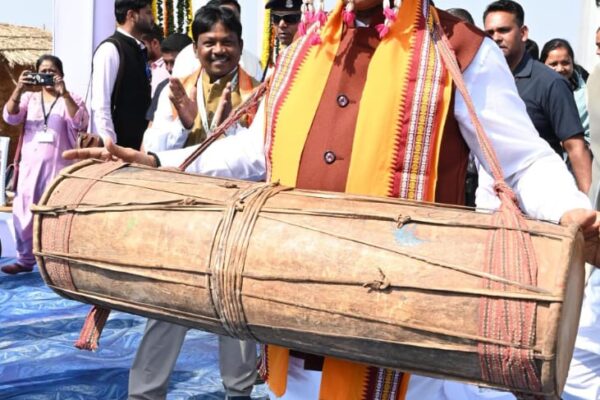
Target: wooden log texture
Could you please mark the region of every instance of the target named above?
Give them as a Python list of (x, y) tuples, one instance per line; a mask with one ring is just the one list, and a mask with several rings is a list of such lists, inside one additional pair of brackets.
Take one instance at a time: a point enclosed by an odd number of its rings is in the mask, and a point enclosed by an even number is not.
[(522, 299), (537, 303), (534, 355), (545, 397), (557, 399), (566, 379), (576, 334), (583, 292), (583, 239), (576, 227), (567, 228), (534, 220), (527, 221), (539, 265), (537, 288), (507, 282), (505, 292), (486, 291), (483, 280), (491, 277), (484, 272), (487, 236), (495, 227), (490, 214), (460, 208), (390, 199), (284, 189), (271, 185), (263, 204), (252, 196), (264, 190), (265, 184), (212, 178), (122, 164), (85, 161), (64, 170), (48, 189), (35, 211), (34, 250), (44, 279), (60, 296), (223, 334), (254, 338), (261, 342), (408, 371), (496, 387), (482, 378), (477, 345), (487, 339), (480, 336), (480, 307), (482, 296)]

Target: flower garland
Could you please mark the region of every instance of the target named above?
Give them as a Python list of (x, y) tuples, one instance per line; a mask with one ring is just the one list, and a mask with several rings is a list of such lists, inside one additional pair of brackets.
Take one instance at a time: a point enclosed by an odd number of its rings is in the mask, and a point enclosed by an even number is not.
[(164, 17), (165, 29), (166, 33), (165, 36), (167, 36), (173, 33), (174, 33), (174, 17), (173, 0), (165, 0), (165, 19)]
[(191, 38), (191, 29), (193, 18), (193, 9), (192, 0), (152, 0), (152, 12), (156, 23), (161, 29), (165, 37), (175, 32), (188, 34)]
[(271, 62), (271, 51), (273, 43), (274, 35), (271, 22), (271, 9), (265, 9), (263, 27), (263, 37), (261, 59), (261, 65), (263, 70), (267, 68)]
[(190, 0), (187, 4), (187, 32), (188, 36), (192, 37), (192, 30), (193, 14), (192, 1)]
[(184, 31), (185, 22), (186, 14), (185, 10), (187, 9), (187, 0), (177, 0), (177, 30), (175, 30), (179, 33), (183, 33)]
[(163, 23), (163, 16), (164, 12), (163, 7), (163, 0), (153, 0), (152, 3), (152, 11), (154, 18), (154, 19), (159, 27), (163, 32), (163, 35), (165, 31)]

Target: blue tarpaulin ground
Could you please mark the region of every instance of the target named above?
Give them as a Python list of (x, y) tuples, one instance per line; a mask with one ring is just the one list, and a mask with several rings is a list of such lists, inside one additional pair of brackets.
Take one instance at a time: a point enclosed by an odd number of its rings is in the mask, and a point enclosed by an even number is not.
[[(33, 273), (10, 276), (0, 272), (0, 399), (23, 400), (97, 400), (126, 399), (127, 393), (128, 371), (145, 326), (145, 318), (118, 312), (112, 313), (102, 334), (99, 350), (95, 353), (77, 350), (73, 345), (78, 335), (90, 306), (61, 298), (46, 287), (36, 267)], [(218, 365), (217, 341), (214, 335), (190, 329), (171, 380), (167, 400), (212, 400), (223, 399), (225, 394), (220, 380)], [(255, 388), (253, 398), (259, 399), (264, 398), (264, 385)], [(15, 260), (2, 259), (2, 265)]]

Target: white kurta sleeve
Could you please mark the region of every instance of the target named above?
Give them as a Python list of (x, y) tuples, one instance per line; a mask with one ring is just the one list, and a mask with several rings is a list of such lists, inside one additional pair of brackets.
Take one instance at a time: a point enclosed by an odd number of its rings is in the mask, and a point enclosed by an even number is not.
[[(486, 38), (472, 62), (464, 73), (465, 83), (475, 105), (480, 120), (495, 150), (506, 181), (514, 190), (524, 212), (531, 217), (558, 222), (566, 211), (576, 208), (592, 208), (586, 195), (579, 191), (572, 176), (563, 161), (539, 135), (535, 129), (526, 111), (525, 105), (518, 94), (514, 80), (502, 53), (494, 42)], [(454, 112), (464, 139), (489, 173), (489, 166), (482, 153), (463, 98), (457, 90)], [(490, 198), (478, 197), (477, 206), (487, 208), (494, 208)], [(479, 184), (489, 184), (492, 180), (488, 177), (483, 176)]]
[[(187, 172), (216, 176), (258, 181), (265, 179), (264, 115), (264, 102), (260, 107), (255, 119), (249, 128), (240, 128), (234, 133), (213, 143), (205, 152), (188, 167)], [(162, 166), (179, 166), (198, 146), (157, 153)]]
[(117, 141), (111, 110), (111, 98), (118, 72), (120, 60), (118, 51), (114, 44), (107, 42), (99, 46), (94, 55), (93, 62), (91, 109), (92, 113), (92, 132), (99, 134), (103, 139), (110, 138), (115, 144)]
[(152, 125), (145, 131), (143, 141), (143, 146), (146, 151), (156, 153), (168, 150), (183, 148), (189, 135), (190, 130), (185, 128), (178, 117), (173, 114), (172, 106), (169, 97), (170, 92), (169, 87), (165, 87), (160, 93), (156, 111)]

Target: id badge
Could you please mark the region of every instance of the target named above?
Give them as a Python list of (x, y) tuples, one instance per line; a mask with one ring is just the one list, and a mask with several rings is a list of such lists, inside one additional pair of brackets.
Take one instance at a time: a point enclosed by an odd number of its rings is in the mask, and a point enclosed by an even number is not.
[(48, 131), (42, 130), (43, 131), (38, 131), (36, 134), (36, 139), (38, 143), (53, 143), (54, 141), (54, 135), (52, 131)]

